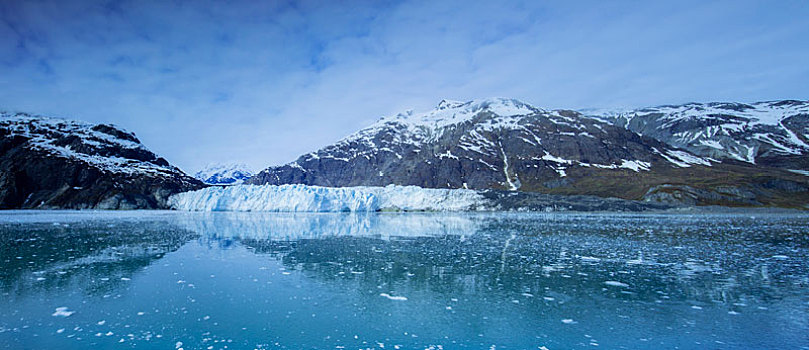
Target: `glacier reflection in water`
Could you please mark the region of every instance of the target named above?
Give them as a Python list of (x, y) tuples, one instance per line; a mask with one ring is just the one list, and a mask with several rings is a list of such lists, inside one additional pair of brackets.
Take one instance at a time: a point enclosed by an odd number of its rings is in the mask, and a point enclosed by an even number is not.
[(0, 212), (0, 347), (5, 348), (223, 348), (435, 348), (562, 349), (591, 347), (646, 349), (673, 348), (799, 348), (809, 346), (809, 216), (802, 214), (731, 214), (727, 215), (434, 213), (309, 213), (47, 212)]
[(445, 213), (275, 213), (249, 212), (203, 212), (180, 215), (180, 222), (184, 228), (211, 239), (226, 238), (247, 238), (259, 240), (287, 240), (310, 239), (334, 236), (376, 236), (385, 238), (396, 237), (410, 237), (452, 235), (468, 235), (477, 232), (482, 221), (495, 214), (453, 215)]

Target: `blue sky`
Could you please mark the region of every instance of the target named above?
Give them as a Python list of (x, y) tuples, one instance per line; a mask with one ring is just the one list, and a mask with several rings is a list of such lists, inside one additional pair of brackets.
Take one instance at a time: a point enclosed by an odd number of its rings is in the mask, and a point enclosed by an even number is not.
[(444, 98), (463, 100), (491, 97), (513, 97), (543, 108), (633, 107), (701, 101), (751, 101), (809, 97), (809, 1), (482, 1), (68, 1), (0, 0), (0, 109), (35, 113), (116, 124), (135, 132), (148, 147), (190, 173), (210, 162), (245, 162), (256, 170), (293, 160), (299, 155), (334, 142), (381, 117), (409, 109), (428, 110)]

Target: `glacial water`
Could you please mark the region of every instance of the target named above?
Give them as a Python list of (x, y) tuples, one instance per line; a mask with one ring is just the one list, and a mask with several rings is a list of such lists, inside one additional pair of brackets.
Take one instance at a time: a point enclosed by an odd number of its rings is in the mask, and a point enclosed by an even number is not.
[(0, 211), (0, 348), (19, 349), (563, 349), (579, 348), (628, 349), (809, 349), (809, 215), (753, 213), (741, 214), (406, 214), (396, 213), (364, 214)]

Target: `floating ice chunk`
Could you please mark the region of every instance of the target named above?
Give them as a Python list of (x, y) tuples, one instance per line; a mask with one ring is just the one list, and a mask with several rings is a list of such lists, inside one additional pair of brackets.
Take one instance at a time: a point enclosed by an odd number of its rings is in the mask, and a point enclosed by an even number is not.
[(629, 285), (625, 283), (617, 281), (606, 281), (603, 283), (609, 286), (622, 287), (629, 287)]
[(391, 300), (398, 301), (404, 301), (409, 300), (405, 297), (401, 296), (391, 296), (390, 294), (386, 293), (380, 293), (380, 296), (387, 298)]
[(76, 311), (71, 311), (66, 307), (57, 307), (52, 315), (52, 316), (59, 317), (67, 317), (72, 315)]

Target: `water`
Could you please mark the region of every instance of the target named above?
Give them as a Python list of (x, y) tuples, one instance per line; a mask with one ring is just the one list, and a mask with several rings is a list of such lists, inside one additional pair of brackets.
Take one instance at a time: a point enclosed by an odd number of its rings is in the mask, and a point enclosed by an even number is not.
[(809, 340), (809, 216), (798, 214), (403, 214), (331, 214), (0, 211), (0, 347), (18, 349), (154, 348), (159, 349), (396, 349), (568, 349), (572, 348), (681, 349), (807, 349)]

